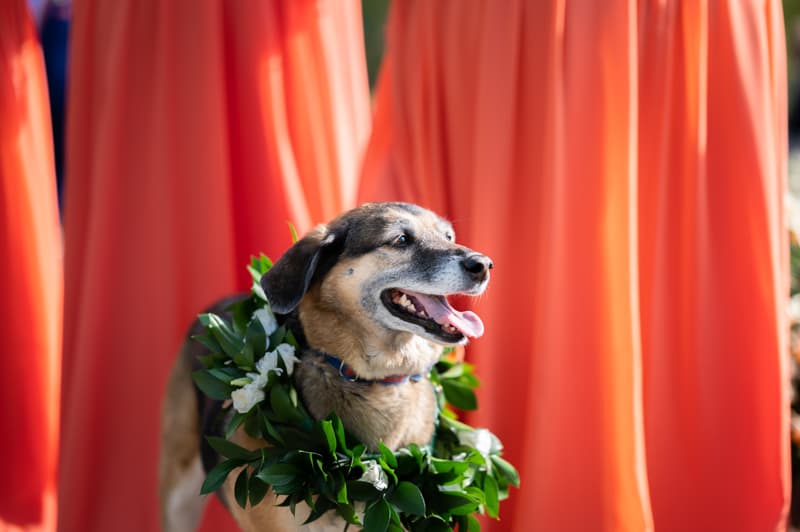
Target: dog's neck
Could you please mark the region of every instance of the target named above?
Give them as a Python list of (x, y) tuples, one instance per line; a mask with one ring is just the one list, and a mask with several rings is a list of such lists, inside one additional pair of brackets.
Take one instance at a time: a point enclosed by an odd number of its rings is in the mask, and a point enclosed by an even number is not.
[[(346, 428), (372, 451), (377, 451), (379, 442), (394, 450), (412, 443), (422, 446), (429, 444), (435, 426), (436, 400), (433, 388), (427, 378), (427, 371), (438, 358), (441, 348), (414, 335), (399, 333), (382, 336), (362, 330), (353, 320), (348, 320), (339, 313), (322, 309), (316, 304), (301, 304), (297, 316), (305, 345), (301, 361), (295, 368), (295, 382), (306, 406), (316, 419), (323, 419), (333, 411), (341, 418)], [(349, 366), (358, 380), (346, 379), (320, 352), (332, 354)], [(379, 381), (391, 376), (422, 374), (420, 379), (406, 379), (395, 385), (382, 385)]]
[(324, 309), (315, 300), (317, 294), (311, 291), (302, 302), (298, 310), (298, 317), (308, 346), (317, 351), (329, 354), (340, 359), (350, 367), (359, 378), (366, 380), (378, 380), (397, 375), (413, 375), (425, 372), (438, 360), (442, 347), (408, 332), (382, 330), (377, 325), (372, 327), (357, 322), (338, 312)]

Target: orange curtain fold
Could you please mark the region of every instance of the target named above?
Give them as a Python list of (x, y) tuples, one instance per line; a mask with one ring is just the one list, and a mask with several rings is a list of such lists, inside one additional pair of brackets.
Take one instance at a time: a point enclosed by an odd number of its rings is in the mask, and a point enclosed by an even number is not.
[[(101, 530), (158, 530), (157, 466), (161, 393), (180, 342), (195, 314), (219, 296), (248, 288), (248, 257), (262, 251), (276, 258), (290, 243), (289, 220), (302, 232), (353, 204), (356, 192), (357, 167), (370, 127), (368, 91), (360, 24), (360, 5), (357, 1), (157, 2), (80, 0), (75, 2), (70, 72), (65, 219), (65, 324), (59, 528), (66, 531)], [(206, 530), (232, 529), (232, 523), (215, 502), (204, 523)]]
[(718, 2), (642, 1), (462, 2), (395, 2), (390, 16), (386, 56), (376, 98), (374, 131), (363, 168), (360, 200), (400, 199), (422, 203), (453, 218), (461, 241), (492, 256), (496, 267), (488, 293), (473, 305), (487, 325), (487, 333), (467, 350), (483, 379), (479, 410), (470, 421), (492, 427), (506, 443), (508, 459), (520, 466), (522, 486), (502, 508), (503, 521), (487, 523), (489, 530), (769, 530), (783, 527), (788, 489), (788, 403), (785, 393), (784, 305), (788, 295), (786, 241), (782, 215), (786, 151), (785, 64), (780, 2)]
[(782, 513), (788, 492), (788, 410), (786, 394), (785, 302), (788, 295), (788, 243), (784, 223), (786, 129), (785, 60), (782, 16), (780, 2), (664, 3), (650, 0), (641, 7), (639, 158), (642, 321), (648, 466), (656, 527), (680, 531), (688, 521), (695, 529), (772, 530), (785, 527)]
[(4, 435), (0, 444), (0, 463), (4, 480), (0, 486), (0, 530), (54, 530), (56, 514), (56, 477), (59, 423), (58, 418), (63, 279), (61, 265), (62, 249), (58, 213), (49, 108), (43, 58), (36, 31), (24, 0), (0, 2), (0, 165), (0, 294), (0, 331), (4, 355), (0, 383), (0, 432)]

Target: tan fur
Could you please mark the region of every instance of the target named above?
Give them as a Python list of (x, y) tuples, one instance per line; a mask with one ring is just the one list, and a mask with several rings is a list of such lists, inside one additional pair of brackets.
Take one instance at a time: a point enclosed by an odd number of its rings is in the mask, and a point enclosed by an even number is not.
[[(162, 528), (166, 531), (179, 532), (196, 530), (206, 497), (199, 497), (199, 489), (195, 488), (194, 494), (188, 493), (182, 486), (184, 479), (193, 477), (193, 471), (200, 459), (196, 397), (191, 378), (191, 369), (186, 351), (190, 348), (185, 343), (168, 379), (164, 403), (169, 406), (162, 411), (162, 439), (159, 464), (159, 490)], [(176, 511), (176, 507), (182, 507), (186, 510), (182, 512)]]
[[(326, 225), (318, 226), (296, 245), (299, 249), (321, 249), (335, 241), (344, 226), (348, 226), (347, 245), (356, 247), (351, 254), (346, 246), (334, 264), (303, 294), (296, 311), (309, 346), (316, 350), (337, 355), (363, 379), (377, 380), (396, 375), (425, 374), (441, 353), (441, 341), (435, 343), (426, 331), (392, 315), (378, 301), (379, 294), (400, 282), (399, 288), (431, 294), (467, 293), (480, 294), (488, 281), (488, 270), (480, 282), (467, 279), (460, 262), (472, 251), (452, 242), (452, 226), (431, 212), (389, 204), (367, 204)], [(335, 411), (350, 432), (375, 451), (380, 441), (393, 450), (413, 442), (423, 446), (429, 442), (434, 429), (436, 397), (428, 378), (392, 385), (348, 381), (318, 355), (307, 352), (295, 369), (295, 382), (305, 405), (317, 420)], [(164, 411), (161, 474), (162, 513), (199, 459), (198, 414), (189, 361), (197, 349), (187, 343), (169, 379)], [(276, 507), (271, 492), (256, 508), (241, 509), (233, 500), (236, 471), (230, 474), (218, 494), (243, 530), (342, 530), (345, 523), (331, 511), (308, 527), (300, 527), (310, 509), (298, 506), (296, 517), (285, 508)], [(192, 519), (161, 514), (165, 531), (183, 530)], [(421, 255), (413, 249), (431, 250), (444, 258), (435, 264), (436, 275), (431, 275), (431, 265), (420, 266)], [(248, 437), (240, 428), (232, 438), (242, 446), (253, 449), (265, 446), (265, 442)], [(389, 243), (402, 231), (413, 233), (418, 248), (394, 246)], [(282, 272), (290, 277), (299, 266), (289, 261)], [(287, 283), (278, 275), (276, 282), (283, 286)]]

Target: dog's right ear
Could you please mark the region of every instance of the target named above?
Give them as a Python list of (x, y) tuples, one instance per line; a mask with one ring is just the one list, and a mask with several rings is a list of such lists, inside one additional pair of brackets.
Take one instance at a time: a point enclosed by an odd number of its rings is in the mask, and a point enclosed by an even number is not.
[(261, 279), (261, 285), (274, 312), (281, 314), (287, 314), (296, 308), (308, 290), (314, 278), (325, 274), (334, 264), (343, 247), (344, 235), (330, 231), (326, 225), (319, 225), (285, 252), (285, 253)]

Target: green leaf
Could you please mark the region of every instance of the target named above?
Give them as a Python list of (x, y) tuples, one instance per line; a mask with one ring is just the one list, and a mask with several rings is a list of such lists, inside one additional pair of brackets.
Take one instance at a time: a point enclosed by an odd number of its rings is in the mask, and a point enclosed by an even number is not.
[(260, 452), (248, 450), (224, 438), (212, 436), (207, 436), (206, 439), (213, 449), (223, 456), (228, 458), (246, 461), (252, 461), (258, 459), (260, 456)]
[(364, 532), (385, 532), (388, 527), (390, 519), (390, 508), (388, 504), (384, 499), (381, 499), (376, 502), (367, 508), (364, 520)]
[(269, 341), (270, 350), (275, 350), (279, 344), (283, 343), (287, 333), (286, 327), (282, 325), (275, 330), (270, 336)]
[(444, 520), (438, 516), (432, 516), (422, 521), (421, 521), (419, 526), (414, 528), (417, 530), (421, 530), (425, 532), (452, 532), (453, 528)]
[(230, 438), (233, 433), (241, 426), (248, 414), (243, 414), (236, 411), (231, 418), (226, 429), (225, 436), (226, 438)]
[(252, 310), (250, 307), (248, 298), (243, 300), (237, 301), (228, 306), (226, 310), (231, 313), (233, 328), (236, 334), (240, 336), (244, 334)]
[(224, 368), (213, 368), (206, 371), (219, 380), (227, 384), (231, 384), (235, 380), (243, 376), (245, 373), (237, 368), (226, 367)]
[(251, 288), (251, 293), (256, 297), (264, 302), (268, 302), (268, 299), (262, 287), (258, 281), (253, 281)]
[(273, 266), (273, 262), (265, 255), (262, 253), (257, 257), (251, 255), (251, 262), (248, 268), (252, 273), (254, 272), (258, 274), (258, 278), (254, 277), (255, 280), (259, 280), (261, 275), (267, 272)]
[(289, 422), (299, 422), (303, 421), (305, 417), (298, 410), (292, 402), (286, 390), (281, 385), (274, 385), (270, 392), (270, 405), (275, 412), (280, 418)]
[(437, 509), (452, 515), (463, 515), (472, 513), (478, 510), (479, 501), (465, 493), (462, 494), (446, 492), (437, 495), (435, 503)]
[(398, 465), (395, 471), (399, 478), (408, 478), (413, 477), (420, 473), (420, 469), (414, 457), (410, 453), (405, 452), (396, 454)]
[(491, 459), (494, 466), (501, 476), (503, 481), (516, 487), (519, 487), (520, 483), (519, 474), (512, 464), (511, 464), (499, 456), (495, 455), (491, 455)]
[(424, 497), (418, 487), (410, 482), (406, 481), (402, 481), (398, 485), (395, 491), (389, 499), (390, 502), (396, 506), (403, 512), (414, 515), (425, 515), (426, 507)]
[(293, 244), (297, 242), (298, 240), (298, 235), (296, 229), (292, 223), (291, 222), (287, 222), (291, 235)]
[(472, 389), (460, 383), (454, 381), (446, 380), (441, 383), (447, 402), (459, 409), (466, 410), (475, 410), (477, 407), (477, 400), (475, 394)]
[(270, 486), (254, 475), (251, 475), (249, 482), (249, 498), (251, 506), (255, 506), (261, 502), (264, 498)]
[(336, 499), (338, 503), (342, 504), (346, 504), (349, 502), (347, 490), (347, 485), (343, 478), (342, 479), (340, 474), (337, 481), (338, 487)]
[(499, 507), (498, 488), (497, 483), (491, 475), (487, 475), (484, 479), (483, 486), (485, 501), (485, 507), (488, 515), (493, 518), (498, 518)]
[(231, 357), (239, 353), (243, 346), (242, 340), (236, 335), (234, 331), (226, 321), (218, 315), (211, 313), (199, 315), (199, 320), (204, 327), (209, 330), (214, 337), (219, 343), (225, 353)]
[(381, 496), (381, 493), (376, 490), (372, 484), (358, 480), (347, 482), (349, 497), (356, 501), (363, 501), (368, 502), (376, 500)]
[(201, 369), (192, 372), (192, 377), (195, 383), (204, 394), (213, 399), (220, 400), (225, 400), (229, 399), (233, 388), (224, 382), (215, 377), (209, 372), (210, 370)]
[(256, 268), (251, 265), (247, 265), (247, 269), (251, 276), (254, 283), (259, 283), (261, 278), (263, 274)]
[(209, 472), (201, 488), (200, 494), (207, 494), (216, 491), (223, 483), (231, 471), (244, 463), (239, 460), (228, 460), (217, 464)]
[(306, 525), (318, 519), (326, 512), (331, 509), (336, 508), (336, 503), (333, 502), (325, 498), (326, 497), (319, 496), (315, 502), (313, 506), (309, 516), (303, 524)]
[(269, 439), (274, 443), (280, 445), (284, 445), (284, 439), (266, 416), (262, 414), (261, 416), (262, 428), (262, 435), (265, 439)]
[(333, 413), (331, 419), (338, 444), (338, 447), (346, 454), (352, 457), (352, 454), (348, 448), (347, 442), (346, 435), (343, 424), (340, 418)]
[(389, 449), (381, 442), (379, 442), (379, 449), (383, 458), (387, 465), (393, 469), (397, 468), (397, 461), (395, 456), (393, 452)]
[(293, 346), (297, 348), (299, 347), (299, 344), (293, 333), (291, 329), (287, 329), (286, 335), (284, 339), (284, 342), (288, 343)]
[(469, 463), (456, 460), (447, 460), (436, 458), (431, 458), (431, 467), (438, 473), (444, 473), (453, 472), (458, 475), (461, 475), (469, 469)]
[(392, 478), (395, 484), (399, 483), (398, 482), (398, 478), (393, 468), (387, 464), (383, 457), (379, 457), (377, 461), (382, 467), (385, 472), (386, 472), (388, 476)]
[(240, 368), (251, 370), (255, 367), (253, 348), (252, 345), (245, 343), (240, 351), (232, 356), (234, 363)]
[(292, 505), (293, 503), (293, 495), (286, 495), (284, 499), (280, 502), (276, 504), (276, 506), (281, 507), (288, 507)]
[(335, 457), (337, 446), (337, 442), (332, 421), (326, 420), (319, 423), (322, 432), (327, 442), (328, 450), (330, 451), (331, 455)]
[(236, 502), (242, 509), (246, 508), (248, 493), (248, 469), (244, 468), (240, 473), (235, 483), (234, 492)]
[(338, 515), (342, 517), (346, 521), (351, 524), (359, 526), (362, 525), (360, 521), (353, 505), (351, 504), (339, 504), (336, 510)]
[(479, 521), (474, 514), (467, 515), (468, 524), (466, 532), (481, 532), (481, 526)]
[(402, 523), (398, 514), (394, 506), (389, 505), (390, 511), (390, 515), (389, 532), (393, 532), (399, 528), (400, 532), (404, 532), (403, 531)]
[(423, 467), (424, 455), (422, 451), (417, 444), (411, 443), (408, 447), (408, 449), (413, 457), (414, 457), (421, 471)]
[(276, 486), (292, 483), (301, 472), (297, 467), (292, 464), (284, 463), (278, 463), (265, 466), (255, 475), (260, 479), (269, 484)]
[(245, 418), (243, 424), (245, 433), (254, 438), (262, 438), (261, 427), (259, 421), (259, 416), (261, 412), (261, 406), (257, 405), (252, 409), (244, 414)]
[(192, 339), (204, 345), (207, 349), (213, 353), (222, 352), (222, 348), (219, 343), (209, 332), (205, 332), (204, 334), (191, 336)]
[(438, 376), (441, 379), (455, 379), (462, 376), (464, 373), (464, 364), (455, 364), (446, 371)]
[(245, 334), (246, 344), (252, 347), (252, 352), (260, 355), (267, 351), (267, 336), (263, 326), (260, 320), (254, 317), (248, 322)]

